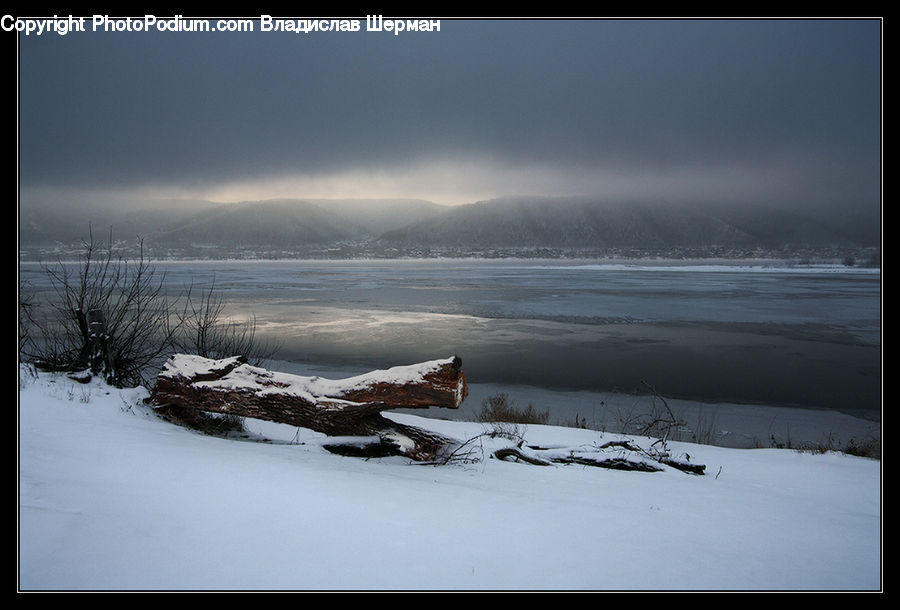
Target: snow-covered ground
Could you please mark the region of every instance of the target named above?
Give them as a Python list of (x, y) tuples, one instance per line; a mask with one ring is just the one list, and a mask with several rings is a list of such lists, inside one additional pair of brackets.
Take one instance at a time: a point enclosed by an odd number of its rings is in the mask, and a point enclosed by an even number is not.
[[(140, 402), (146, 391), (110, 389), (95, 381), (87, 385), (19, 369), (18, 590), (880, 590), (883, 584), (881, 462), (837, 453), (814, 454), (785, 449), (735, 449), (670, 442), (673, 453), (708, 466), (704, 477), (669, 469), (649, 474), (570, 465), (538, 466), (489, 459), (490, 451), (504, 441), (484, 439), (475, 445), (477, 460), (432, 467), (397, 458), (366, 460), (329, 454), (319, 444), (320, 435), (307, 430), (247, 420), (256, 442), (206, 436), (162, 421)], [(528, 443), (587, 447), (619, 438), (616, 434), (531, 424), (525, 432)], [(394, 414), (397, 419), (465, 440), (483, 433), (484, 425)]]

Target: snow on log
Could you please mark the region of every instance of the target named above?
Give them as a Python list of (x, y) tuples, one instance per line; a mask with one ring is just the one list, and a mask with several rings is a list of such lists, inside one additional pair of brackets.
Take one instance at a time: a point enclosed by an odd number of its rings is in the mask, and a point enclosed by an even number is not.
[(249, 365), (240, 357), (213, 360), (193, 355), (177, 354), (169, 359), (157, 378), (149, 399), (154, 406), (229, 414), (266, 420), (308, 428), (330, 436), (379, 437), (382, 453), (404, 455), (420, 461), (432, 459), (454, 441), (431, 432), (396, 423), (382, 416), (381, 411), (396, 408), (458, 407), (467, 396), (467, 387), (458, 357), (375, 371), (351, 378), (336, 380), (287, 374)]

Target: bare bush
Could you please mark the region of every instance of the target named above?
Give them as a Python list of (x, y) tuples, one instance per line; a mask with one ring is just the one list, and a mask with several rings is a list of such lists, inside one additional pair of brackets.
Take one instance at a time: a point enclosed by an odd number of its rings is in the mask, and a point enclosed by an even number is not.
[(243, 356), (251, 365), (258, 366), (275, 355), (279, 346), (271, 341), (260, 339), (257, 335), (257, 324), (254, 315), (243, 321), (226, 320), (225, 311), (226, 305), (224, 299), (216, 293), (214, 283), (197, 299), (192, 298), (192, 290), (188, 290), (188, 295), (176, 342), (180, 351), (199, 355), (206, 358), (217, 359), (235, 356)]
[(493, 421), (486, 425), (483, 432), (459, 444), (439, 462), (443, 464), (458, 463), (476, 463), (484, 460), (484, 439), (502, 439), (515, 442), (517, 448), (521, 448), (525, 441), (525, 434), (527, 427), (518, 422), (503, 422)]
[(818, 442), (810, 442), (802, 443), (797, 447), (790, 447), (801, 452), (808, 452), (818, 454), (833, 452), (839, 452), (849, 455), (881, 460), (881, 442), (880, 438), (873, 435), (869, 435), (861, 439), (854, 437), (843, 443), (838, 440), (833, 434), (829, 434), (825, 440)]
[(169, 351), (178, 328), (178, 321), (172, 315), (172, 306), (164, 290), (163, 278), (158, 275), (143, 254), (142, 244), (137, 259), (125, 259), (116, 248), (111, 237), (105, 248), (99, 246), (91, 234), (89, 241), (85, 243), (82, 258), (75, 266), (59, 261), (53, 265), (44, 265), (43, 270), (50, 278), (53, 291), (50, 301), (43, 309), (30, 300), (20, 301), (20, 323), (24, 322), (25, 330), (20, 330), (20, 354), (40, 368), (58, 371), (89, 371), (115, 386), (136, 385), (142, 382), (144, 371)]
[(675, 436), (681, 432), (687, 430), (686, 423), (683, 418), (675, 414), (666, 400), (649, 384), (644, 381), (644, 385), (652, 392), (648, 409), (637, 412), (630, 412), (624, 415), (620, 413), (620, 428), (623, 433), (649, 437), (658, 439), (655, 444), (660, 444), (664, 448), (669, 440), (679, 440)]
[(273, 355), (277, 347), (257, 339), (255, 317), (242, 322), (229, 321), (224, 317), (225, 304), (212, 287), (199, 298), (192, 298), (190, 287), (172, 298), (166, 293), (164, 277), (144, 256), (141, 242), (136, 259), (125, 258), (110, 236), (108, 244), (100, 246), (90, 231), (81, 259), (74, 263), (59, 262), (41, 267), (50, 280), (51, 290), (48, 299), (38, 298), (26, 285), (19, 288), (19, 346), (21, 358), (40, 369), (71, 373), (87, 371), (92, 375), (100, 375), (110, 384), (121, 387), (149, 383), (164, 360), (176, 351), (186, 351), (212, 358), (240, 355), (256, 365)]
[(34, 295), (29, 285), (20, 281), (18, 295), (18, 334), (19, 352), (21, 353), (33, 342), (33, 327), (30, 321), (34, 314)]
[(500, 422), (534, 424), (547, 424), (549, 420), (549, 409), (539, 412), (530, 404), (523, 410), (516, 407), (514, 402), (510, 400), (508, 394), (500, 393), (484, 399), (481, 404), (481, 409), (477, 416), (477, 420), (481, 422)]

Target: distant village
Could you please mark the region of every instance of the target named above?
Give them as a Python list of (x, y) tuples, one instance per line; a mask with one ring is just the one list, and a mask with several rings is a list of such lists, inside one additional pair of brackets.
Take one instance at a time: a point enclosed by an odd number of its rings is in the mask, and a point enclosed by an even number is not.
[[(684, 261), (695, 260), (773, 260), (789, 262), (796, 265), (833, 264), (856, 267), (877, 268), (881, 266), (881, 248), (842, 246), (825, 247), (785, 246), (779, 249), (718, 246), (655, 248), (626, 247), (588, 248), (514, 247), (504, 248), (430, 247), (415, 246), (405, 247), (390, 246), (370, 241), (361, 241), (285, 249), (260, 246), (241, 246), (208, 244), (174, 247), (156, 247), (151, 243), (143, 243), (143, 255), (154, 260), (283, 260), (424, 259), (501, 259), (630, 260)], [(18, 260), (31, 262), (65, 260), (77, 260), (84, 251), (81, 242), (48, 246), (20, 246)], [(116, 246), (124, 256), (136, 257), (141, 254), (140, 245), (117, 241)]]

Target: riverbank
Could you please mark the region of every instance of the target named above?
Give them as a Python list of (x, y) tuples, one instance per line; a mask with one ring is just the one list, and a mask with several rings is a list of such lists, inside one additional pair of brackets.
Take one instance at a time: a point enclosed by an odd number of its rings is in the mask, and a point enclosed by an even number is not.
[[(316, 432), (254, 420), (247, 422), (255, 438), (242, 440), (206, 436), (163, 421), (141, 403), (145, 391), (108, 388), (96, 379), (85, 386), (60, 376), (21, 374), (19, 400), (18, 591), (119, 590), (683, 590), (878, 591), (882, 585), (880, 461), (834, 453), (820, 454), (779, 449), (740, 450), (671, 441), (669, 450), (707, 468), (701, 477), (673, 469), (656, 472), (627, 472), (574, 465), (534, 466), (489, 458), (500, 439), (485, 438), (466, 462), (424, 467), (400, 458), (361, 459), (328, 454)], [(591, 430), (535, 425), (526, 428), (527, 443), (548, 447), (591, 447), (621, 436)], [(392, 413), (390, 417), (461, 440), (484, 434), (485, 426)]]
[[(673, 412), (685, 424), (676, 431), (674, 440), (735, 448), (842, 448), (852, 443), (861, 444), (882, 439), (881, 417), (866, 418), (837, 410), (720, 402), (705, 402), (664, 397)], [(537, 412), (549, 411), (548, 424), (569, 427), (579, 427), (602, 432), (620, 432), (626, 424), (662, 405), (659, 399), (650, 394), (563, 390), (516, 384), (472, 382), (469, 375), (469, 396), (457, 410), (435, 408), (399, 410), (429, 418), (453, 421), (477, 422), (482, 400), (504, 392), (520, 410), (531, 404)], [(266, 365), (271, 369), (302, 375), (315, 375), (331, 379), (339, 379), (367, 372), (357, 367), (343, 367), (280, 361), (275, 361)]]

